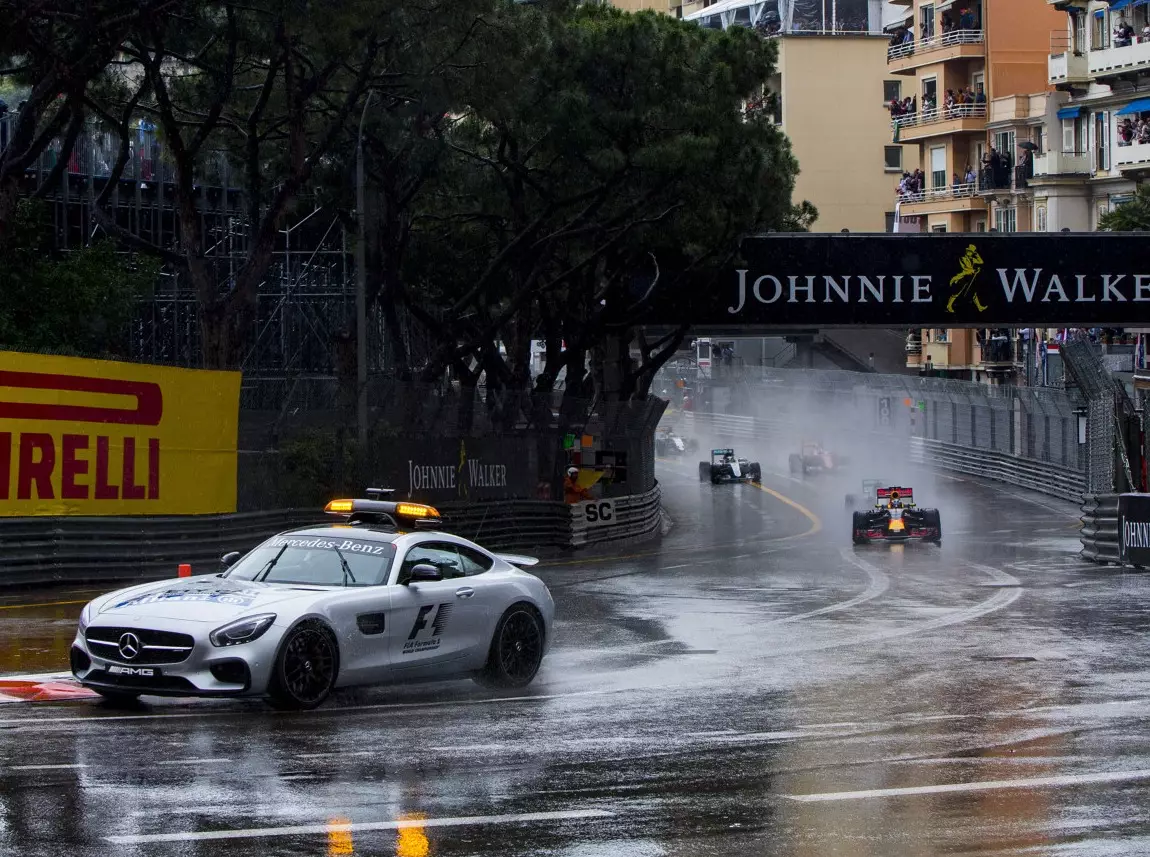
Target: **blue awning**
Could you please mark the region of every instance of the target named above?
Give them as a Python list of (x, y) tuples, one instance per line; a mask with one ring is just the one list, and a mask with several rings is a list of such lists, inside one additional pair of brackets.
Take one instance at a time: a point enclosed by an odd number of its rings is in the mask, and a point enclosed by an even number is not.
[(1079, 106), (1075, 107), (1067, 107), (1060, 109), (1057, 113), (1057, 118), (1061, 120), (1066, 119), (1073, 119), (1080, 116), (1083, 108)]
[(1110, 12), (1119, 11), (1131, 5), (1134, 0), (1114, 0), (1110, 5)]
[(1105, 11), (1099, 10), (1094, 13), (1094, 17), (1098, 19), (1102, 19), (1105, 15)]
[(1134, 101), (1119, 110), (1116, 115), (1127, 115), (1150, 112), (1150, 98), (1142, 98)]

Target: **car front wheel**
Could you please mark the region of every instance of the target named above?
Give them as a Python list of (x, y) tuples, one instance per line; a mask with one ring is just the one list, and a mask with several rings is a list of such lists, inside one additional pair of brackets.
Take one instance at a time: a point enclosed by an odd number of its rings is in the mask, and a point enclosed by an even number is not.
[(494, 688), (521, 688), (527, 686), (534, 678), (542, 661), (544, 646), (544, 631), (542, 619), (534, 608), (527, 604), (521, 603), (514, 605), (503, 614), (496, 626), (490, 647), (486, 664), (475, 680), (481, 685)]
[(115, 691), (96, 688), (95, 690), (103, 699), (109, 705), (115, 707), (128, 707), (135, 706), (138, 702), (140, 694), (128, 691)]
[(289, 631), (281, 644), (268, 690), (269, 701), (277, 708), (296, 710), (314, 709), (324, 702), (333, 689), (338, 669), (338, 647), (330, 630), (320, 622), (304, 622)]

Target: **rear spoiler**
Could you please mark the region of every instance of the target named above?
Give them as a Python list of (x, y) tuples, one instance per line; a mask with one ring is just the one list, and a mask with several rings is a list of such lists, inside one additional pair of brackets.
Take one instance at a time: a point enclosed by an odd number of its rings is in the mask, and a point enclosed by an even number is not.
[(522, 567), (533, 567), (539, 563), (539, 559), (529, 556), (509, 554), (495, 554), (496, 558), (515, 566)]

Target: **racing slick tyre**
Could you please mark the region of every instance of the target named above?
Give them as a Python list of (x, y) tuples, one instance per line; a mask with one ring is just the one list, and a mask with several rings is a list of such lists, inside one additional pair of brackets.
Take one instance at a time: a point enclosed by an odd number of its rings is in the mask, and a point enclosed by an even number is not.
[(938, 537), (930, 540), (933, 544), (941, 545), (942, 535), (940, 510), (927, 510), (924, 514), (924, 526), (931, 528), (936, 528), (938, 533)]
[(754, 483), (762, 483), (761, 470), (761, 466), (757, 463), (752, 465), (751, 465), (749, 474), (750, 476), (750, 480)]
[(712, 478), (711, 465), (709, 462), (699, 462), (699, 475), (700, 481), (706, 481)]
[(487, 661), (481, 672), (475, 676), (476, 683), (489, 688), (525, 688), (534, 678), (542, 661), (544, 646), (544, 630), (542, 620), (535, 608), (525, 603), (517, 603), (508, 608), (497, 623), (490, 647)]
[(292, 710), (307, 710), (316, 708), (324, 702), (334, 687), (339, 665), (339, 650), (335, 637), (327, 626), (317, 621), (304, 621), (289, 631), (281, 643), (273, 668), (272, 677), (267, 690), (269, 701), (276, 708)]
[(868, 543), (868, 539), (864, 536), (859, 536), (857, 533), (866, 531), (866, 517), (864, 513), (857, 511), (853, 513), (852, 526), (852, 540), (855, 545), (862, 545)]

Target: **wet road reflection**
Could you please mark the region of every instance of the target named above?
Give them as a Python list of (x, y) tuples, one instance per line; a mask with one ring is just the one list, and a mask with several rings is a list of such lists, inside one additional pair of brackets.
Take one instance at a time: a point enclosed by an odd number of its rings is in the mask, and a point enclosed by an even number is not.
[[(0, 705), (0, 854), (139, 855), (380, 855), (448, 857), (467, 855), (753, 855), (891, 857), (931, 854), (1150, 854), (1150, 738), (1145, 715), (1150, 689), (1145, 612), (1150, 578), (1084, 566), (1075, 556), (1075, 508), (969, 481), (937, 480), (929, 487), (948, 524), (945, 545), (850, 547), (841, 484), (769, 477), (766, 488), (700, 484), (687, 465), (664, 464), (660, 476), (675, 527), (662, 543), (543, 567), (561, 613), (556, 644), (536, 683), (525, 692), (499, 694), (461, 683), (348, 691), (317, 712), (284, 715), (255, 702), (153, 700), (131, 712), (87, 702)], [(78, 604), (0, 611), (6, 670), (60, 669)], [(12, 653), (28, 639), (32, 654)]]

